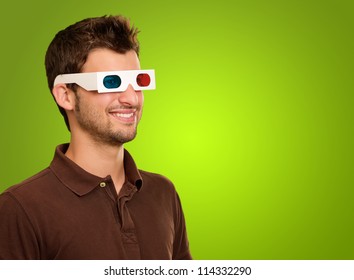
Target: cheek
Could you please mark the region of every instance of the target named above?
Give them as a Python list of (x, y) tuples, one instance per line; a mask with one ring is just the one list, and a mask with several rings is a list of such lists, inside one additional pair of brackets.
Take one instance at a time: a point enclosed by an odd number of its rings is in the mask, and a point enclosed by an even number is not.
[(113, 101), (114, 103), (114, 98), (109, 94), (98, 94), (100, 95), (90, 96), (93, 98), (90, 98), (86, 101), (90, 104), (89, 106), (96, 111), (106, 111), (110, 104), (112, 104)]
[(101, 119), (106, 112), (107, 106), (106, 102), (103, 101), (98, 98), (93, 99), (89, 98), (82, 98), (80, 101), (80, 106), (77, 111), (82, 115), (90, 116), (99, 119)]
[(107, 107), (107, 105), (113, 99), (108, 95), (110, 94), (99, 94), (92, 92), (84, 90), (81, 90), (78, 96), (79, 98), (75, 100), (79, 103), (81, 108), (83, 107), (93, 109), (100, 109)]
[(138, 92), (137, 94), (140, 106), (143, 107), (144, 103), (144, 95), (142, 91)]

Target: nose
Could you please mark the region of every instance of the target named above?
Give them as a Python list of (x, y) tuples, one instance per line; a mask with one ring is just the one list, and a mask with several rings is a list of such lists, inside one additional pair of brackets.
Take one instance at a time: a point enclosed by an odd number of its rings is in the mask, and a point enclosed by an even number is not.
[(129, 85), (125, 91), (120, 93), (118, 96), (118, 99), (121, 104), (127, 106), (133, 106), (131, 107), (137, 106), (139, 102), (137, 93), (136, 92), (132, 86), (133, 85)]

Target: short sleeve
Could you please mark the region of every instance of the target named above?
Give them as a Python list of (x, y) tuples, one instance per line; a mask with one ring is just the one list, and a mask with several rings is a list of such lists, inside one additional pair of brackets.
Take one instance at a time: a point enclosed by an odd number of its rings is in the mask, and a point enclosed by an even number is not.
[(192, 258), (189, 247), (189, 242), (188, 240), (186, 227), (184, 215), (181, 204), (180, 199), (177, 193), (176, 192), (175, 203), (176, 210), (175, 225), (176, 229), (175, 230), (175, 235), (174, 246), (173, 259), (176, 260), (191, 260)]
[(6, 192), (0, 195), (0, 259), (6, 260), (25, 259), (39, 259), (39, 248), (36, 236), (31, 223), (27, 215), (21, 205), (11, 193)]

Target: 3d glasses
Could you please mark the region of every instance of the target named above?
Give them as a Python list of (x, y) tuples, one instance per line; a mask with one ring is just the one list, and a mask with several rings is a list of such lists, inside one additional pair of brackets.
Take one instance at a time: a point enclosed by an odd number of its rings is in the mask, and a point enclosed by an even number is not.
[(130, 83), (135, 91), (144, 90), (151, 90), (156, 88), (155, 83), (155, 74), (154, 70), (127, 70), (123, 71), (97, 72), (65, 74), (58, 75), (55, 79), (54, 86), (58, 84), (63, 83), (67, 84), (74, 83), (78, 85), (88, 91), (98, 91), (99, 93), (118, 92), (122, 92), (126, 90)]

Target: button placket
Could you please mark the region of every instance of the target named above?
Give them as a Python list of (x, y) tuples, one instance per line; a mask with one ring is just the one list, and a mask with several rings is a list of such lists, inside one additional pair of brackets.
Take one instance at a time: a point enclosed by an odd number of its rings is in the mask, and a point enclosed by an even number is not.
[(134, 222), (130, 214), (129, 207), (128, 209), (127, 204), (136, 192), (136, 188), (131, 185), (123, 185), (123, 191), (117, 201), (117, 206), (121, 219), (121, 234), (123, 243), (127, 251), (127, 255), (132, 259), (140, 259), (140, 247), (139, 242), (137, 238)]

